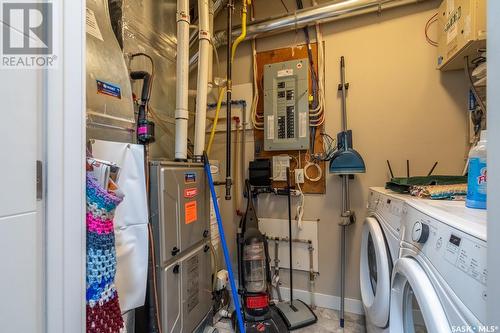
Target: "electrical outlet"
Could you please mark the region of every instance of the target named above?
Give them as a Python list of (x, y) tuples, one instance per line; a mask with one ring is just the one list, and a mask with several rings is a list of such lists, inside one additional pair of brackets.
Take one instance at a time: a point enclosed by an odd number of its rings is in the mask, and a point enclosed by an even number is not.
[(295, 182), (299, 184), (303, 184), (304, 182), (304, 169), (295, 169)]

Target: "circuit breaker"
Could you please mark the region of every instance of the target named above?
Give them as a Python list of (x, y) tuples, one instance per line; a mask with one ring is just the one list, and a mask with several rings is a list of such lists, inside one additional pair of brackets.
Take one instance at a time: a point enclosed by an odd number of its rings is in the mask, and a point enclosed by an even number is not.
[(268, 151), (291, 150), (300, 150), (308, 148), (309, 140), (309, 127), (308, 82), (309, 64), (307, 59), (301, 59), (264, 65), (264, 150)]

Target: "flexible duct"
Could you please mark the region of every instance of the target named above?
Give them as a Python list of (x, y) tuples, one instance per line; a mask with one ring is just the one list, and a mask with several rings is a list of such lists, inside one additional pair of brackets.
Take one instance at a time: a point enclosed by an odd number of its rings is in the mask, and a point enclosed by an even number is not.
[(177, 83), (176, 87), (175, 132), (175, 160), (187, 160), (187, 143), (188, 121), (188, 91), (189, 69), (189, 28), (190, 24), (189, 7), (189, 0), (177, 0), (177, 13), (176, 17), (177, 23), (177, 66), (176, 71)]
[(200, 54), (198, 67), (197, 88), (196, 118), (195, 127), (194, 155), (196, 159), (201, 159), (203, 154), (205, 143), (206, 117), (207, 98), (209, 77), (209, 62), (212, 49), (210, 42), (211, 36), (210, 31), (209, 0), (198, 0), (199, 22), (199, 54)]
[[(375, 12), (381, 12), (388, 9), (405, 5), (427, 1), (429, 0), (349, 0), (341, 2), (333, 1), (317, 6), (301, 10), (298, 10), (293, 13), (274, 17), (274, 18), (256, 21), (247, 25), (247, 29), (246, 40), (254, 38), (296, 30), (315, 23), (325, 23), (358, 15)], [(213, 39), (215, 48), (227, 44), (227, 34), (225, 30), (215, 32)], [(195, 67), (198, 60), (198, 52), (191, 57), (190, 62), (191, 70)], [(233, 38), (241, 34), (241, 27), (233, 29), (232, 34)]]

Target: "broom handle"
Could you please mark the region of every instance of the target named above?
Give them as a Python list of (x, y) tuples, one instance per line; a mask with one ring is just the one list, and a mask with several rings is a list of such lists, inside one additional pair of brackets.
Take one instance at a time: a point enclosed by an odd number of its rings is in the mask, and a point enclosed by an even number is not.
[(342, 102), (342, 131), (347, 131), (347, 121), (346, 100), (346, 95), (345, 64), (344, 58), (342, 55), (340, 63), (341, 71), (341, 82)]

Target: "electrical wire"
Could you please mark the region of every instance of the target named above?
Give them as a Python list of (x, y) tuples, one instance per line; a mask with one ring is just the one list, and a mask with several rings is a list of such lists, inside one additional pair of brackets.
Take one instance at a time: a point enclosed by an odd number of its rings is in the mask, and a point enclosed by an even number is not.
[(437, 17), (438, 13), (435, 13), (434, 15), (430, 17), (425, 26), (424, 32), (425, 36), (426, 39), (429, 44), (436, 47), (438, 46), (438, 43), (430, 38), (428, 34), (428, 31), (431, 25), (438, 20)]
[[(257, 112), (257, 108), (259, 99), (259, 90), (257, 76), (258, 76), (257, 65), (256, 40), (254, 37), (251, 41), (252, 57), (252, 63), (253, 85), (253, 95), (251, 107), (250, 112), (250, 116), (252, 123), (253, 127), (257, 130), (263, 130), (264, 128), (263, 116), (259, 116)], [(251, 9), (250, 18), (251, 22), (255, 21), (255, 11), (254, 0), (251, 4)]]
[(469, 82), (470, 88), (480, 107), (484, 114), (486, 114), (486, 107), (477, 90), (477, 89), (474, 84), (473, 81), (469, 67), (469, 58), (467, 55), (465, 58), (464, 56), (465, 68), (465, 72)]
[[(310, 154), (308, 153), (307, 152), (305, 158), (306, 164), (304, 167), (304, 177), (311, 182), (317, 182), (322, 178), (323, 174), (322, 170), (319, 164), (315, 161), (311, 161)], [(316, 168), (317, 172), (317, 176), (315, 177), (310, 177), (307, 172), (308, 169), (313, 166)]]
[(286, 11), (288, 14), (289, 12), (289, 10), (283, 0), (280, 0), (282, 5)]

